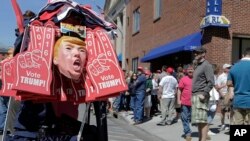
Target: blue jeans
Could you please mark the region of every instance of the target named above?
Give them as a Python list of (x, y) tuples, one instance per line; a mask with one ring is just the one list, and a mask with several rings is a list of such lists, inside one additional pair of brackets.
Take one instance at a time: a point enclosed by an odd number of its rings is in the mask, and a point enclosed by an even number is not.
[(135, 99), (135, 103), (134, 114), (134, 118), (135, 122), (142, 121), (144, 116), (144, 106), (145, 92), (143, 91), (139, 91), (141, 92), (136, 92)]
[(124, 106), (124, 93), (120, 93), (120, 95), (116, 97), (113, 103), (113, 108), (114, 108), (116, 112), (118, 112), (122, 110)]
[(182, 105), (181, 108), (181, 119), (182, 121), (184, 134), (187, 135), (187, 134), (191, 135), (192, 132), (190, 128), (191, 117), (191, 113), (192, 111), (191, 106)]
[(0, 96), (0, 130), (3, 130), (4, 128), (6, 117), (8, 108), (8, 104), (9, 98), (10, 97)]
[(133, 112), (135, 108), (135, 102), (136, 96), (135, 95), (131, 95), (130, 104), (130, 108)]

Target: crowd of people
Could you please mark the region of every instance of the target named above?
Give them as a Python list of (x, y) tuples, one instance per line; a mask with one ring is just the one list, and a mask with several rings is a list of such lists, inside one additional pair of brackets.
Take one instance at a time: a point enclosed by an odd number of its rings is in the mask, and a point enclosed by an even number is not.
[[(215, 64), (211, 64), (205, 59), (206, 51), (204, 48), (199, 48), (194, 51), (195, 61), (191, 64), (176, 68), (162, 66), (162, 70), (158, 70), (153, 73), (149, 70), (138, 66), (136, 73), (131, 71), (126, 74), (126, 80), (129, 89), (125, 92), (121, 92), (120, 96), (115, 99), (110, 105), (118, 112), (123, 110), (128, 111), (132, 111), (134, 116), (134, 125), (140, 124), (149, 120), (155, 116), (161, 114), (161, 120), (156, 124), (159, 126), (171, 125), (181, 119), (183, 126), (183, 133), (187, 141), (193, 140), (191, 136), (192, 132), (190, 126), (192, 124), (198, 126), (199, 136), (199, 141), (203, 141), (211, 139), (210, 135), (216, 135), (209, 129), (209, 125), (212, 124), (216, 112), (220, 114), (221, 120), (220, 130), (229, 130), (229, 124), (236, 125), (249, 124), (249, 98), (248, 94), (249, 90), (247, 83), (250, 79), (249, 72), (250, 48), (247, 48), (244, 53), (243, 58), (233, 66), (230, 64), (225, 63), (221, 68)], [(9, 98), (1, 96), (0, 99), (1, 108), (0, 112), (0, 132), (2, 133), (4, 128)], [(13, 54), (13, 49), (10, 49), (7, 58)], [(225, 124), (225, 118), (230, 118), (230, 123)]]
[[(243, 84), (243, 83), (239, 78), (243, 79), (243, 74), (240, 76), (238, 65), (243, 68), (242, 72), (246, 73), (247, 68), (242, 66), (249, 63), (250, 48), (246, 49), (243, 58), (233, 66), (231, 64), (227, 63), (221, 66), (214, 64), (210, 64), (206, 59), (206, 49), (202, 47), (194, 50), (194, 56), (195, 58), (192, 64), (181, 66), (175, 69), (171, 67), (162, 66), (162, 70), (158, 70), (152, 74), (148, 69), (144, 69), (138, 66), (137, 73), (131, 71), (126, 73), (127, 82), (129, 87), (129, 90), (120, 94), (120, 96), (115, 99), (113, 107), (117, 111), (131, 111), (134, 115), (134, 125), (148, 121), (156, 115), (161, 114), (161, 121), (156, 125), (159, 126), (171, 125), (181, 119), (183, 126), (183, 133), (187, 141), (192, 141), (190, 124), (198, 126), (199, 137), (199, 141), (211, 140), (211, 136), (217, 134), (208, 129), (212, 123), (216, 112), (220, 115), (221, 122), (219, 126), (221, 131), (225, 130), (229, 132), (229, 124), (238, 124), (249, 123), (249, 112), (244, 106), (250, 105), (243, 98), (244, 93), (247, 93), (248, 88), (241, 88), (248, 83)], [(230, 123), (225, 123), (225, 118), (229, 119)], [(232, 102), (235, 95), (237, 101)], [(248, 79), (248, 73), (245, 79), (245, 83)]]

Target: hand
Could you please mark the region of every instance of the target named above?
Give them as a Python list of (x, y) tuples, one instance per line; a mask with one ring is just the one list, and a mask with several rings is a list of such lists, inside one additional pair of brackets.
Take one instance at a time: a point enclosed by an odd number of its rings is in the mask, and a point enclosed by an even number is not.
[(53, 28), (48, 28), (41, 26), (35, 26), (31, 25), (30, 28), (30, 40), (28, 50), (24, 52), (17, 55), (16, 54), (17, 62), (17, 75), (16, 86), (15, 84), (16, 89), (36, 93), (48, 95), (50, 95), (50, 83), (52, 79), (51, 65), (51, 61), (52, 57), (54, 43), (55, 31)]
[(234, 93), (229, 93), (229, 97), (231, 101), (234, 97)]
[(163, 95), (159, 94), (157, 96), (159, 100), (163, 97), (161, 96)]
[(205, 100), (205, 96), (203, 94), (199, 94), (198, 96), (201, 102), (203, 102)]
[(124, 75), (120, 67), (115, 53), (108, 37), (104, 31), (100, 29), (94, 29), (96, 30), (88, 29), (87, 30), (86, 46), (88, 53), (88, 60), (86, 68), (87, 72), (97, 94), (99, 98), (100, 97), (106, 96), (111, 94), (114, 93), (127, 90), (127, 86), (125, 80)]
[(148, 88), (147, 87), (146, 92), (150, 92), (150, 90), (152, 89)]
[(129, 95), (131, 94), (127, 91), (126, 90), (125, 95)]

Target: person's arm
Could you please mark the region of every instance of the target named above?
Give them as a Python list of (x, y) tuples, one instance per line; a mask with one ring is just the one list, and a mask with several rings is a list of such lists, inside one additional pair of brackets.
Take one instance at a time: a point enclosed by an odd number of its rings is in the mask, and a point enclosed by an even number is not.
[(163, 88), (162, 86), (159, 86), (158, 95), (158, 99), (160, 100), (162, 96)]
[(209, 65), (205, 67), (205, 71), (203, 72), (205, 72), (205, 76), (207, 81), (207, 86), (205, 88), (204, 93), (205, 91), (204, 96), (210, 95), (209, 94), (209, 93), (212, 89), (214, 85), (215, 81), (214, 83), (214, 75), (213, 70), (211, 65)]
[(233, 77), (231, 71), (229, 71), (227, 78), (227, 86), (230, 87), (234, 87), (233, 82)]
[(177, 96), (177, 104), (181, 104), (181, 94), (183, 90), (184, 87), (183, 78), (181, 78), (178, 85)]
[(162, 78), (159, 84), (158, 97), (159, 101), (161, 99), (163, 91), (163, 87), (165, 79), (163, 78)]
[(233, 99), (234, 95), (234, 88), (232, 76), (230, 72), (229, 73), (227, 79), (227, 81), (228, 91), (230, 95), (230, 99)]
[(178, 87), (177, 94), (177, 104), (180, 105), (181, 105), (181, 97), (180, 99), (181, 95), (181, 91)]
[(231, 101), (234, 97), (234, 87), (228, 87), (229, 97)]
[(139, 76), (136, 81), (135, 84), (135, 86), (136, 88), (146, 81), (146, 77), (140, 76)]

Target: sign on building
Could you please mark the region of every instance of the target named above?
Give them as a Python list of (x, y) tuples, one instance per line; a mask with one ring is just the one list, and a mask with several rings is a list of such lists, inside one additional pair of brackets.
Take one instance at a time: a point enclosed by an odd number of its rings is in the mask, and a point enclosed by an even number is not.
[(222, 15), (222, 0), (207, 0), (206, 3), (206, 15), (202, 20), (200, 24), (200, 28), (205, 28), (211, 26), (224, 27), (228, 27), (230, 26), (230, 22), (226, 17)]

